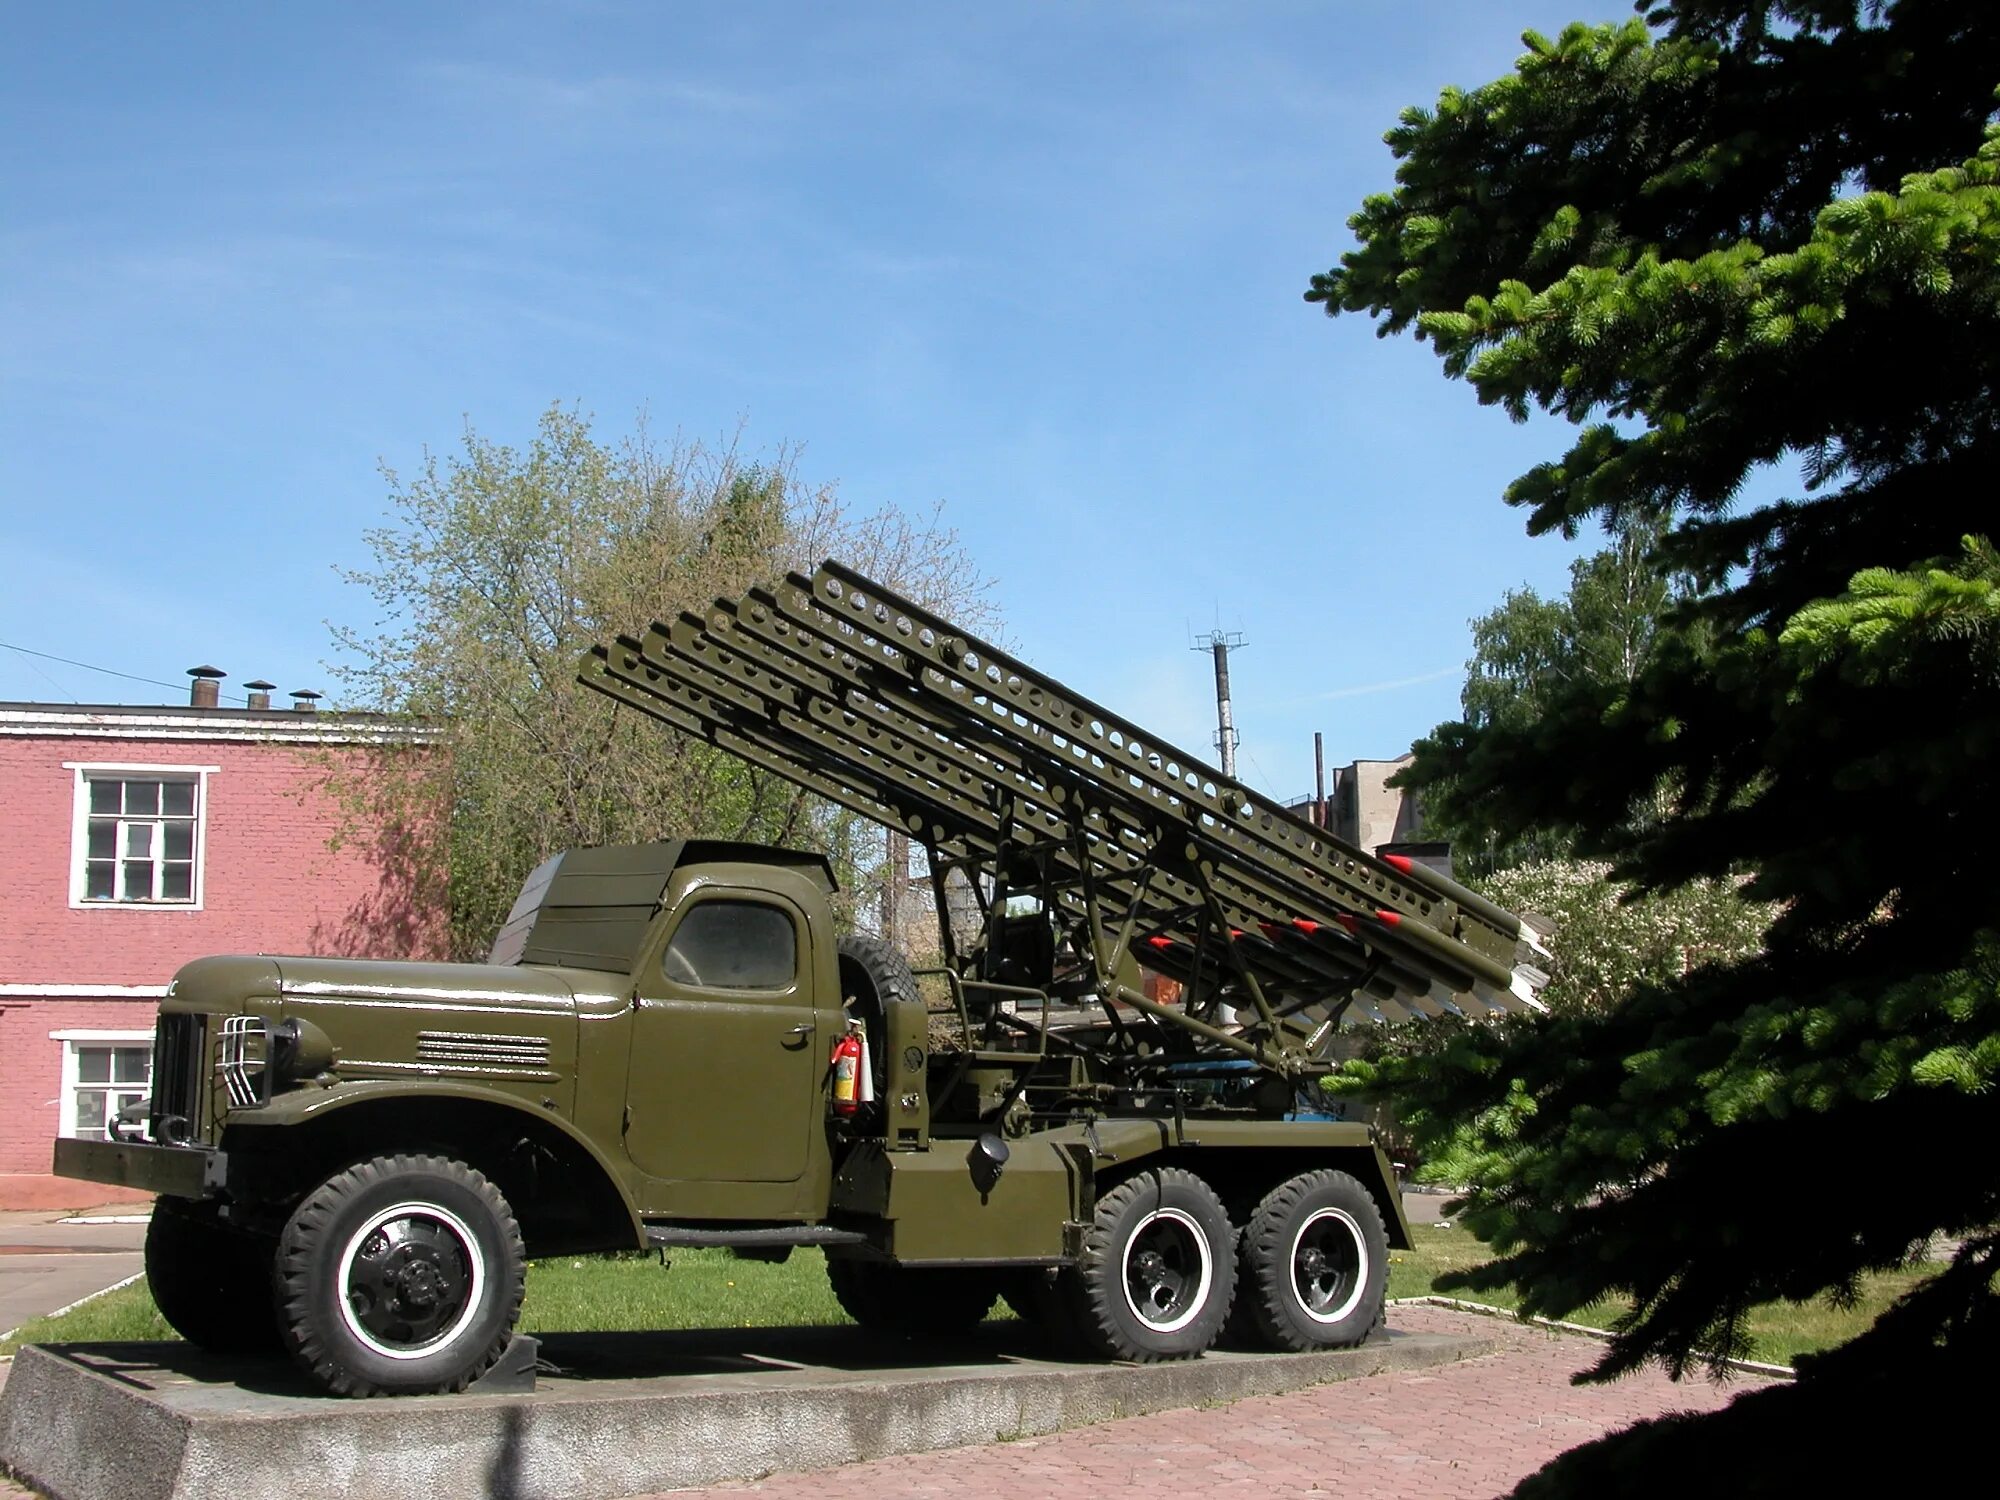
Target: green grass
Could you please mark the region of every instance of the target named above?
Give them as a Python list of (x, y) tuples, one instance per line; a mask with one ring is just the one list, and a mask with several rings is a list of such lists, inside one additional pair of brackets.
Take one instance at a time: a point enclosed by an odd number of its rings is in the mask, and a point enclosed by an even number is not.
[[(663, 1270), (654, 1254), (637, 1252), (611, 1257), (568, 1257), (530, 1262), (519, 1327), (527, 1332), (837, 1325), (850, 1322), (830, 1291), (820, 1250), (799, 1249), (782, 1265), (741, 1260), (722, 1250), (691, 1249), (672, 1253), (670, 1269)], [(25, 1343), (145, 1341), (174, 1338), (142, 1281), (91, 1300), (59, 1317), (33, 1319), (0, 1345), (2, 1355)]]
[(11, 1355), (19, 1346), (33, 1343), (150, 1341), (177, 1337), (157, 1311), (143, 1280), (91, 1299), (57, 1317), (31, 1319), (0, 1344), (0, 1355)]
[[(531, 1332), (838, 1325), (850, 1322), (831, 1295), (820, 1251), (802, 1248), (782, 1265), (745, 1261), (717, 1249), (675, 1252), (666, 1271), (652, 1254), (549, 1259), (530, 1263), (520, 1327)], [(1924, 1278), (1922, 1272), (1900, 1272), (1868, 1278), (1857, 1307), (1841, 1311), (1822, 1301), (1796, 1307), (1779, 1303), (1761, 1309), (1753, 1316), (1754, 1359), (1789, 1365), (1797, 1353), (1832, 1347), (1859, 1332), (1893, 1299)], [(0, 1346), (1, 1355), (24, 1343), (144, 1341), (173, 1338), (141, 1282), (87, 1302), (59, 1318), (34, 1319)], [(1455, 1226), (1416, 1225), (1416, 1248), (1391, 1255), (1389, 1296), (1396, 1298), (1430, 1295), (1438, 1275), (1482, 1263), (1489, 1253), (1470, 1233)], [(1622, 1310), (1615, 1302), (1573, 1313), (1571, 1320), (1604, 1328)], [(1511, 1309), (1516, 1302), (1506, 1291), (1467, 1298)]]
[(552, 1259), (530, 1263), (520, 1326), (526, 1332), (586, 1331), (835, 1325), (851, 1322), (835, 1300), (827, 1279), (822, 1251), (799, 1248), (783, 1265), (741, 1260), (724, 1250), (682, 1250), (670, 1253), (671, 1267), (663, 1272), (654, 1254)]
[[(1841, 1310), (1822, 1298), (1803, 1305), (1772, 1303), (1758, 1309), (1751, 1315), (1752, 1359), (1789, 1366), (1797, 1355), (1834, 1347), (1862, 1331), (1895, 1299), (1934, 1273), (1926, 1269), (1885, 1273), (1865, 1278), (1855, 1307)], [(1491, 1259), (1491, 1252), (1468, 1231), (1457, 1226), (1413, 1225), (1414, 1249), (1391, 1252), (1390, 1298), (1432, 1295), (1435, 1279), (1448, 1271), (1470, 1268)], [(1570, 1314), (1566, 1320), (1603, 1329), (1631, 1305), (1624, 1299), (1609, 1299)], [(1443, 1294), (1513, 1310), (1519, 1303), (1511, 1288), (1492, 1292), (1455, 1292)]]

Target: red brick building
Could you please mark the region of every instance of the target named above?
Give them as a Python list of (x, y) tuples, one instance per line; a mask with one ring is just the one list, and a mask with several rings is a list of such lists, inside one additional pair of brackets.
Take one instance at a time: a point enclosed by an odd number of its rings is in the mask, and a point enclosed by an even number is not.
[(353, 829), (326, 784), (330, 772), (391, 751), (423, 750), (431, 732), (372, 715), (312, 712), (312, 695), (295, 695), (298, 708), (271, 708), (268, 690), (253, 693), (249, 709), (220, 706), (212, 674), (198, 677), (189, 707), (0, 704), (0, 1177), (0, 1207), (70, 1206), (78, 1188), (48, 1175), (52, 1139), (61, 1134), (100, 1137), (121, 1106), (148, 1093), (154, 1008), (178, 965), (220, 952), (326, 952), (383, 957), (443, 955), (443, 914), (417, 908), (402, 860), (408, 845), (381, 830)]

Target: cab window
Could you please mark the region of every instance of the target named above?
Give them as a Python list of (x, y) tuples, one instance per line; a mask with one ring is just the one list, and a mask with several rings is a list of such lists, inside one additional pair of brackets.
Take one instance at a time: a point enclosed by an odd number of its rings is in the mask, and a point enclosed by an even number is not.
[(712, 900), (699, 903), (687, 911), (670, 940), (663, 959), (664, 977), (674, 983), (717, 989), (775, 990), (791, 987), (796, 975), (797, 945), (793, 922), (783, 910), (766, 904), (744, 901)]

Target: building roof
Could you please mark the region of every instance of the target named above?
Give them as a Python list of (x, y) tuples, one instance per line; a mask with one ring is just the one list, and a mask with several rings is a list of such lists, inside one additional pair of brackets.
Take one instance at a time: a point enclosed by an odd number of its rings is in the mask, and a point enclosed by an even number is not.
[(442, 739), (442, 730), (435, 722), (397, 715), (348, 711), (133, 705), (102, 705), (0, 702), (0, 737), (262, 742), (313, 745), (378, 744), (429, 744)]

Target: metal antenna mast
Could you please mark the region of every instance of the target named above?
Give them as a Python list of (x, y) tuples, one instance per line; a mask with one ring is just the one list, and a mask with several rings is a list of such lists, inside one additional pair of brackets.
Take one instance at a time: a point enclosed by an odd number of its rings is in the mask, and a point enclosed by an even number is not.
[(1218, 728), (1214, 741), (1219, 751), (1223, 773), (1232, 780), (1237, 779), (1236, 750), (1241, 738), (1234, 727), (1227, 654), (1248, 644), (1241, 633), (1216, 631), (1198, 639), (1193, 649), (1213, 653), (1218, 716)]

